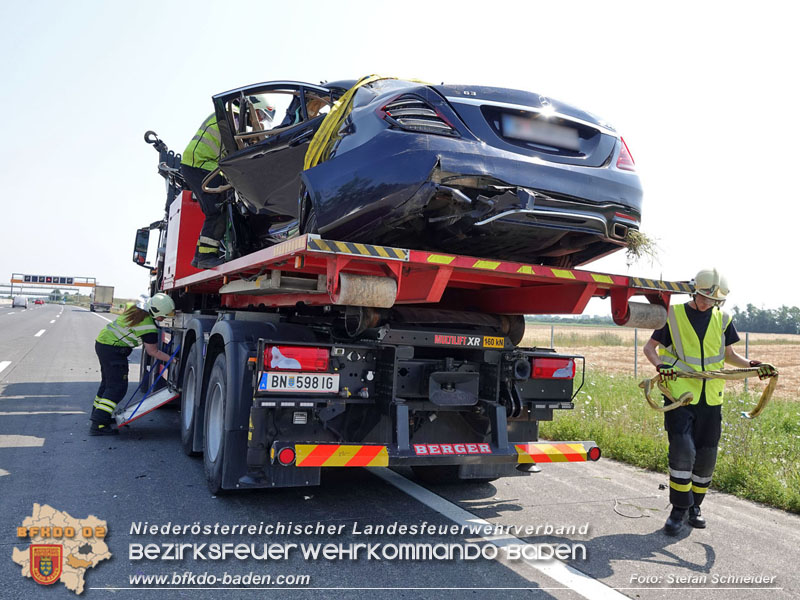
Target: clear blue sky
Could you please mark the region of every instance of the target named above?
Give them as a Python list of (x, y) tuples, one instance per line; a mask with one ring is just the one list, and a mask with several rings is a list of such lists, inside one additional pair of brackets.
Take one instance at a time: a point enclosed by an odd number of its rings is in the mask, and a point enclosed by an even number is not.
[[(800, 304), (797, 270), (800, 199), (795, 173), (795, 148), (800, 132), (797, 117), (798, 9), (789, 3), (650, 2), (322, 2), (88, 1), (60, 2), (2, 3), (4, 73), (0, 85), (7, 143), (0, 150), (4, 172), (4, 225), (0, 277), (6, 282), (12, 272), (96, 277), (100, 283), (116, 286), (117, 295), (132, 297), (146, 290), (147, 275), (130, 260), (135, 229), (159, 218), (164, 196), (154, 151), (141, 140), (145, 130), (153, 129), (179, 153), (211, 108), (210, 95), (241, 85), (275, 79), (332, 80), (374, 73), (427, 80), (493, 85), (530, 90), (568, 101), (605, 118), (625, 136), (645, 186), (643, 230), (659, 241), (660, 265), (641, 262), (628, 271), (622, 254), (592, 264), (591, 269), (671, 279), (687, 279), (705, 265), (715, 265), (728, 275), (733, 288), (730, 305), (752, 303), (769, 307)], [(607, 306), (593, 306), (592, 312), (607, 312)]]

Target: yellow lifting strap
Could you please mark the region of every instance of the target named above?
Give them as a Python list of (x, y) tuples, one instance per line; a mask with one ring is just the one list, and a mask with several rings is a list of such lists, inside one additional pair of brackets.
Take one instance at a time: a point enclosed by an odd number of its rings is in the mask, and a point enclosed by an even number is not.
[(356, 91), (361, 87), (382, 79), (394, 79), (377, 75), (370, 75), (362, 78), (339, 99), (335, 103), (310, 142), (304, 161), (304, 170), (310, 169), (323, 160), (323, 153), (329, 141), (338, 131), (342, 123), (352, 110), (352, 104)]
[[(689, 404), (693, 401), (693, 393), (685, 392), (676, 400), (670, 393), (668, 389), (663, 383), (659, 374), (652, 378), (641, 381), (638, 386), (643, 390), (647, 403), (655, 410), (659, 412), (667, 412)], [(692, 372), (676, 371), (676, 377), (699, 379), (711, 379), (740, 380), (757, 375), (759, 368), (773, 366), (765, 363), (755, 367)], [(775, 369), (775, 374), (769, 378), (769, 382), (763, 391), (756, 406), (750, 411), (741, 413), (743, 417), (752, 419), (760, 415), (770, 400), (777, 385), (778, 379), (778, 373)], [(661, 407), (651, 396), (651, 391), (656, 385), (670, 403)]]

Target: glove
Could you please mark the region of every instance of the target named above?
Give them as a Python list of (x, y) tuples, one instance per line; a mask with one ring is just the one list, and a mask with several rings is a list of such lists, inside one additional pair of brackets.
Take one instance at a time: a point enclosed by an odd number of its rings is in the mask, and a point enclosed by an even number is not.
[(668, 381), (675, 381), (677, 378), (677, 374), (676, 370), (673, 366), (666, 364), (661, 363), (656, 368), (658, 372), (661, 377), (661, 382)]
[(777, 375), (777, 370), (773, 366), (769, 364), (765, 364), (760, 361), (756, 360), (750, 360), (750, 367), (759, 367), (758, 372), (759, 379), (762, 380), (767, 379), (776, 375)]

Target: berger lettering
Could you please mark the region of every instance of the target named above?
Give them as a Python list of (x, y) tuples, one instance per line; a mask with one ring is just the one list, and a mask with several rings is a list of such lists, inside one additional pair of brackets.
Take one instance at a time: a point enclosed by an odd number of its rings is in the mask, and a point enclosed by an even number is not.
[(415, 454), (419, 456), (466, 454), (492, 454), (491, 445), (487, 443), (469, 443), (465, 444), (462, 443), (458, 444), (413, 444)]

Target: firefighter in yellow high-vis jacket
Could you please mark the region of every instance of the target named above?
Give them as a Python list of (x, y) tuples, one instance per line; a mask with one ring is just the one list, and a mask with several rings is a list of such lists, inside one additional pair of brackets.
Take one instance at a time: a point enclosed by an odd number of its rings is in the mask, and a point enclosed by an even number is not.
[(101, 382), (94, 400), (89, 435), (113, 435), (119, 433), (113, 426), (112, 415), (117, 405), (124, 397), (127, 391), (128, 379), (128, 357), (134, 348), (143, 343), (145, 351), (152, 357), (163, 362), (169, 361), (170, 356), (159, 350), (157, 346), (158, 339), (156, 321), (160, 321), (172, 314), (175, 308), (173, 300), (165, 293), (157, 293), (139, 308), (131, 302), (124, 313), (104, 328), (96, 338), (95, 349), (101, 366)]
[[(713, 476), (721, 432), (722, 407), (725, 383), (723, 379), (677, 378), (676, 371), (708, 371), (722, 369), (727, 365), (746, 368), (761, 365), (761, 361), (747, 359), (736, 352), (732, 345), (740, 339), (730, 316), (720, 309), (729, 292), (726, 279), (715, 269), (704, 269), (697, 274), (694, 281), (695, 292), (691, 301), (685, 304), (669, 307), (667, 325), (653, 333), (644, 348), (645, 357), (655, 366), (674, 399), (688, 391), (693, 393), (693, 400), (690, 404), (665, 413), (665, 428), (668, 434), (669, 446), (670, 500), (673, 508), (663, 530), (669, 535), (677, 535), (687, 521), (694, 528), (706, 528), (706, 520), (702, 517), (700, 508)], [(759, 371), (759, 377), (766, 378), (775, 373), (772, 367), (765, 365)]]

